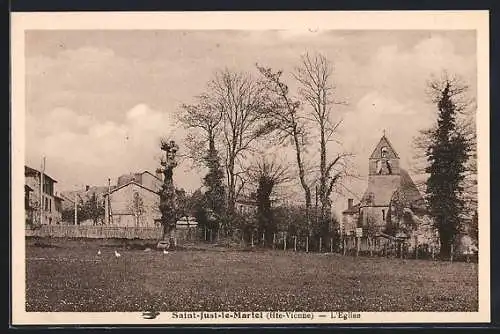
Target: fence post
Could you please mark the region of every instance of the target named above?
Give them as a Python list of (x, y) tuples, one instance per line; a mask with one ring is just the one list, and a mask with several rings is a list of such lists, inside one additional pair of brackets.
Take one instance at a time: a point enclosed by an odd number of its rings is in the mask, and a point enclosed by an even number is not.
[(296, 253), (297, 249), (297, 238), (298, 237), (294, 236), (294, 250)]
[(322, 248), (322, 237), (320, 237), (319, 240), (319, 251), (321, 254)]
[(343, 246), (342, 244), (343, 248), (343, 254), (345, 257), (346, 253), (347, 243), (345, 236), (343, 238)]
[(330, 253), (333, 253), (333, 238), (330, 238)]
[(217, 232), (217, 242), (221, 241), (220, 240), (220, 230), (218, 227)]
[(286, 247), (287, 241), (286, 235), (284, 235), (284, 251), (286, 251)]
[(212, 242), (212, 229), (209, 229), (209, 240), (211, 244)]
[(207, 241), (207, 229), (205, 225), (204, 230), (204, 241)]
[(254, 247), (254, 243), (253, 232), (251, 234), (251, 247), (253, 248)]
[(400, 244), (400, 256), (402, 260), (403, 258), (404, 244), (402, 241)]
[(262, 246), (265, 247), (265, 233), (262, 233)]
[(356, 240), (357, 245), (356, 248), (356, 256), (359, 256), (360, 249), (360, 245), (361, 241), (360, 237), (357, 237)]
[(432, 257), (433, 262), (435, 259), (435, 250), (434, 246), (431, 247)]
[(415, 259), (418, 259), (418, 239), (416, 235), (415, 238)]
[(306, 254), (309, 250), (309, 238), (310, 237), (306, 236)]
[(273, 233), (273, 243), (272, 248), (275, 249), (275, 239), (276, 235), (277, 234)]
[(450, 262), (453, 262), (454, 252), (454, 246), (452, 242), (450, 252)]

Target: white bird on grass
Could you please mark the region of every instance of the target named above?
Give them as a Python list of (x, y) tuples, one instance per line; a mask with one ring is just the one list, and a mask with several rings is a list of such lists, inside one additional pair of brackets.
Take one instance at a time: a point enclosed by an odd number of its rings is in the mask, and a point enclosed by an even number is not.
[(122, 255), (115, 250), (115, 257), (118, 258)]
[(164, 254), (168, 254), (168, 250), (167, 252), (164, 248), (163, 253)]
[(101, 251), (99, 250), (98, 249), (97, 255), (101, 255)]

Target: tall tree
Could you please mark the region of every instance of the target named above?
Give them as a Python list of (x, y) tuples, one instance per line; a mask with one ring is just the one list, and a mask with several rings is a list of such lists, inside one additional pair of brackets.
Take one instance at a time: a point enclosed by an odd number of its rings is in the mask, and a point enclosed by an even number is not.
[(218, 108), (212, 97), (206, 94), (197, 95), (195, 104), (185, 104), (181, 105), (181, 112), (178, 116), (179, 120), (186, 129), (191, 130), (186, 141), (187, 148), (191, 152), (188, 154), (195, 163), (203, 162), (207, 163), (206, 157), (211, 152), (216, 152), (216, 145), (217, 137), (220, 132), (220, 127), (224, 111)]
[(220, 158), (217, 150), (214, 144), (210, 143), (208, 152), (205, 158), (208, 169), (208, 172), (203, 179), (203, 183), (207, 190), (205, 194), (208, 207), (215, 214), (218, 219), (221, 219), (225, 214), (225, 193), (226, 193), (224, 185), (224, 172), (220, 162)]
[(176, 155), (178, 151), (178, 145), (172, 140), (161, 139), (160, 146), (161, 150), (165, 152), (165, 158), (161, 158), (161, 166), (157, 171), (163, 173), (163, 183), (160, 192), (160, 200), (159, 207), (161, 214), (161, 223), (163, 227), (163, 233), (162, 238), (164, 239), (168, 236), (170, 249), (174, 246), (174, 238), (173, 233), (175, 229), (176, 222), (179, 217), (178, 204), (176, 200), (176, 191), (173, 182), (173, 170), (177, 165)]
[(190, 134), (188, 142), (188, 149), (190, 150), (192, 160), (197, 162), (202, 160), (208, 171), (203, 179), (203, 183), (207, 190), (205, 194), (207, 207), (216, 215), (217, 220), (222, 220), (225, 215), (225, 202), (224, 171), (221, 163), (221, 159), (216, 145), (217, 137), (221, 131), (221, 122), (223, 117), (223, 113), (222, 109), (217, 107), (213, 97), (204, 94), (197, 97), (197, 104), (182, 104), (182, 112), (179, 119), (186, 128), (202, 132), (201, 136), (202, 140), (196, 140), (196, 136), (194, 133)]
[(242, 187), (241, 176), (244, 172), (241, 168), (241, 160), (245, 160), (247, 151), (252, 150), (252, 146), (258, 139), (272, 130), (270, 124), (264, 122), (263, 111), (265, 101), (263, 88), (253, 77), (246, 73), (234, 72), (227, 69), (216, 72), (214, 77), (209, 83), (209, 94), (215, 107), (222, 112), (222, 144), (225, 150), (224, 155), (224, 164), (227, 182), (227, 207), (230, 217), (234, 213), (235, 205), (238, 194)]
[(285, 145), (289, 142), (293, 145), (300, 183), (304, 193), (305, 203), (305, 213), (306, 225), (311, 235), (311, 214), (312, 198), (310, 186), (307, 179), (307, 173), (304, 160), (304, 152), (307, 136), (307, 132), (304, 119), (299, 112), (301, 104), (299, 100), (293, 98), (290, 93), (289, 88), (282, 80), (282, 71), (273, 71), (272, 69), (257, 65), (258, 70), (264, 78), (263, 82), (267, 90), (268, 102), (266, 110), (266, 117), (272, 121), (277, 134), (278, 144)]
[(460, 229), (460, 217), (464, 208), (463, 183), (470, 146), (463, 134), (457, 129), (457, 114), (461, 108), (456, 99), (468, 89), (455, 78), (445, 74), (441, 79), (433, 80), (429, 85), (433, 99), (438, 111), (437, 125), (430, 132), (430, 144), (427, 151), (428, 166), (425, 171), (430, 174), (426, 184), (427, 196), (430, 212), (435, 221), (436, 227), (438, 229), (441, 243), (440, 256), (449, 258), (451, 250), (451, 245)]
[(333, 82), (333, 65), (324, 55), (320, 54), (310, 55), (307, 53), (301, 57), (301, 63), (296, 69), (294, 73), (294, 77), (299, 84), (299, 93), (306, 105), (310, 106), (312, 117), (312, 121), (319, 133), (319, 150), (320, 154), (319, 171), (319, 182), (318, 193), (320, 204), (320, 234), (326, 237), (329, 233), (329, 227), (331, 219), (332, 204), (330, 197), (334, 188), (341, 179), (346, 173), (346, 160), (351, 154), (344, 152), (338, 153), (332, 160), (329, 156), (329, 142), (338, 142), (337, 136), (339, 127), (342, 122), (342, 118), (333, 119), (333, 106), (337, 104), (344, 104), (335, 99), (334, 95), (335, 91), (335, 86)]

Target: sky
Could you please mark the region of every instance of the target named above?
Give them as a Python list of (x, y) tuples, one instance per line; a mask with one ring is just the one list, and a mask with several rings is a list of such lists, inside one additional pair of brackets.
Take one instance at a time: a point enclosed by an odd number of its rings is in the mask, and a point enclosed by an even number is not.
[[(291, 83), (291, 73), (304, 52), (324, 54), (334, 65), (335, 96), (346, 103), (333, 109), (332, 119), (343, 119), (339, 134), (342, 144), (329, 147), (332, 156), (340, 150), (353, 152), (352, 167), (361, 178), (344, 180), (345, 192), (334, 196), (334, 206), (338, 212), (344, 210), (348, 198), (360, 199), (366, 186), (368, 158), (384, 131), (401, 158), (402, 168), (411, 169), (413, 153), (412, 140), (419, 130), (432, 125), (436, 117), (436, 111), (426, 92), (426, 82), (444, 70), (460, 76), (470, 87), (470, 96), (476, 95), (476, 40), (474, 31), (304, 31), (300, 30), (286, 31), (271, 30), (253, 31), (180, 31), (176, 30), (138, 31), (28, 31), (25, 36), (26, 74), (26, 163), (33, 168), (40, 168), (41, 156), (46, 156), (46, 173), (57, 180), (57, 191), (81, 188), (85, 185), (106, 185), (109, 177), (114, 183), (119, 175), (144, 170), (154, 171), (157, 167), (161, 152), (158, 145), (160, 136), (178, 139), (182, 152), (184, 132), (175, 119), (181, 103), (192, 103), (195, 95), (202, 93), (215, 71), (226, 67), (232, 70), (256, 73), (255, 63), (284, 71), (284, 79)], [(199, 188), (204, 171), (195, 168), (187, 159), (175, 169), (174, 178), (177, 185), (189, 191)], [(293, 160), (291, 151), (284, 150), (284, 155)]]

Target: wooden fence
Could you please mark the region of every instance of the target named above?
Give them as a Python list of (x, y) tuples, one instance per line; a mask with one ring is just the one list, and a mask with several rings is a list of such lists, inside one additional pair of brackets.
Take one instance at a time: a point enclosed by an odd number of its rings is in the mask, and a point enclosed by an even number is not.
[(161, 238), (163, 230), (162, 227), (151, 227), (147, 228), (143, 227), (127, 227), (97, 226), (86, 226), (64, 225), (43, 225), (33, 229), (25, 229), (25, 235), (29, 237), (71, 238), (111, 238), (132, 239), (157, 240)]

